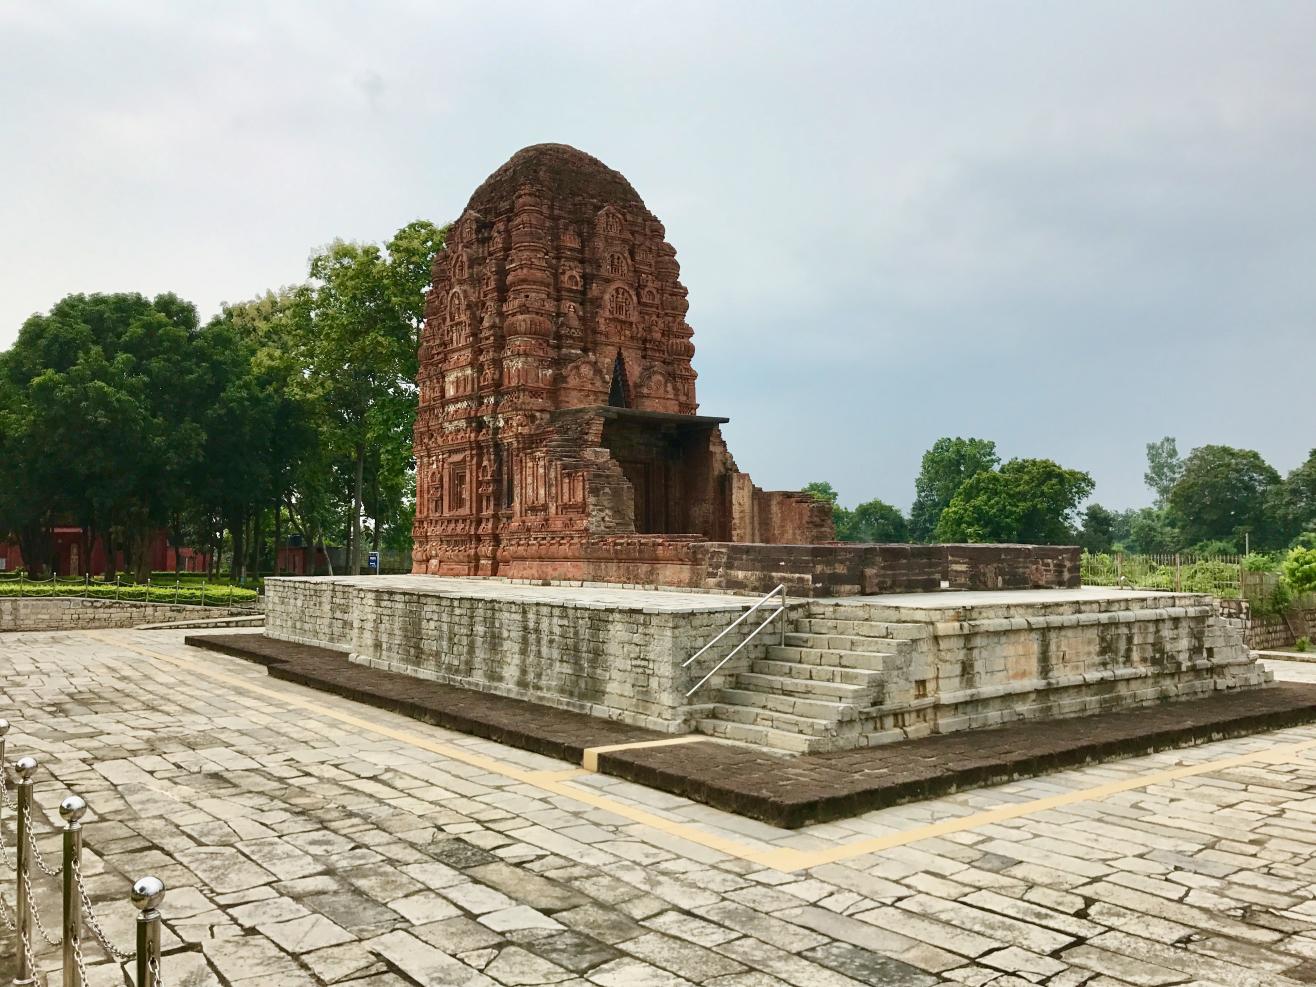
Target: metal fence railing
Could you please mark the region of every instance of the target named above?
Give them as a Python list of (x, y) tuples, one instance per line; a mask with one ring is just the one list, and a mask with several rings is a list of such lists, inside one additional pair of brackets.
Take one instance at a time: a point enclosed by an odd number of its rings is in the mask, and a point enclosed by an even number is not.
[(1250, 596), (1252, 578), (1267, 575), (1246, 570), (1243, 555), (1197, 555), (1189, 553), (1157, 554), (1103, 553), (1094, 554), (1083, 553), (1081, 567), (1082, 583), (1091, 586), (1104, 586), (1210, 594), (1222, 599), (1238, 599)]
[(64, 577), (53, 575), (43, 579), (33, 579), (22, 570), (12, 573), (0, 574), (0, 600), (8, 597), (27, 598), (52, 597), (146, 603), (179, 606), (193, 606), (259, 610), (262, 606), (261, 592), (227, 583), (211, 584), (205, 581), (175, 580), (172, 584), (148, 579), (141, 583), (124, 581), (117, 577), (113, 582), (82, 577)]
[[(150, 875), (133, 882), (129, 898), (138, 910), (136, 950), (123, 950), (106, 934), (94, 910), (82, 870), (83, 818), (89, 806), (80, 796), (69, 794), (61, 803), (58, 810), (63, 821), (61, 862), (57, 868), (48, 865), (41, 850), (36, 826), (35, 777), (40, 769), (36, 759), (26, 755), (11, 763), (5, 759), (9, 722), (0, 718), (0, 860), (15, 873), (15, 902), (11, 908), (5, 894), (0, 894), (0, 919), (15, 939), (15, 985), (36, 985), (41, 974), (37, 959), (44, 945), (62, 950), (59, 965), (64, 987), (85, 987), (88, 982), (84, 948), (96, 943), (116, 963), (136, 963), (135, 987), (165, 987), (161, 971), (161, 914), (158, 908), (165, 898), (165, 883)], [(62, 905), (58, 935), (51, 934), (49, 917), (44, 921), (32, 886), (44, 877), (61, 885)], [(3, 815), (6, 808), (14, 813), (14, 835), (11, 849)], [(11, 767), (16, 778), (13, 797), (9, 793), (8, 772)], [(44, 982), (55, 983), (52, 975)]]

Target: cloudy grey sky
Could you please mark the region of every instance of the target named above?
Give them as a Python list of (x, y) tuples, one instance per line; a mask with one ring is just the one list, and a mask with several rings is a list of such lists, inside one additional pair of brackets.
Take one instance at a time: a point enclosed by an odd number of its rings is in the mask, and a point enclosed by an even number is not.
[(303, 278), (309, 250), (336, 237), (378, 241), (412, 218), (453, 219), (479, 181), (521, 146), (546, 140), (575, 144), (625, 173), (668, 228), (690, 290), (702, 411), (734, 418), (726, 432), (741, 467), (772, 488), (830, 478), (848, 504), (877, 495), (907, 509), (921, 451), (945, 433), (994, 437), (1005, 456), (1045, 456), (1094, 473), (1098, 499), (1112, 507), (1143, 504), (1142, 445), (1170, 433), (1186, 448), (1211, 441), (1257, 448), (1285, 472), (1316, 446), (1316, 5), (1305, 0), (1034, 2), (447, 2), (109, 3), (9, 0), (0, 9), (0, 346), (8, 346), (24, 318), (72, 291), (177, 291), (211, 315), (220, 304)]

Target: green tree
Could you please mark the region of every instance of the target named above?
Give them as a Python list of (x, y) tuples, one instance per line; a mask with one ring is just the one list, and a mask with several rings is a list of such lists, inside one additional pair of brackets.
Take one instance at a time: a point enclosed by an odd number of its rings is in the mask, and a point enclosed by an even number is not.
[(1118, 515), (1097, 503), (1088, 506), (1082, 514), (1082, 527), (1079, 533), (1078, 542), (1089, 553), (1103, 553), (1111, 551), (1115, 542), (1115, 532), (1118, 521)]
[(909, 540), (907, 521), (897, 508), (878, 499), (858, 504), (854, 509), (846, 512), (843, 528), (838, 528), (838, 539), (842, 541), (869, 543), (901, 543)]
[[(349, 572), (359, 572), (363, 548), (362, 524), (367, 495), (368, 467), (393, 473), (371, 480), (372, 491), (378, 483), (375, 510), (381, 513), (385, 490), (395, 491), (398, 498), (407, 487), (406, 474), (411, 465), (410, 444), (416, 409), (415, 380), (418, 342), (433, 255), (441, 248), (446, 230), (419, 221), (401, 229), (383, 250), (377, 245), (336, 242), (312, 258), (301, 346), (308, 358), (307, 377), (311, 393), (325, 406), (325, 445), (337, 459), (350, 461)], [(380, 517), (375, 518), (375, 538), (379, 539)]]
[(11, 526), (33, 545), (31, 558), (40, 565), (42, 535), (58, 517), (73, 520), (84, 529), (83, 565), (89, 565), (91, 541), (99, 534), (107, 545), (112, 574), (116, 547), (122, 546), (128, 565), (140, 579), (150, 572), (150, 536), (184, 502), (188, 478), (198, 466), (205, 436), (198, 417), (212, 373), (199, 342), (201, 332), (194, 306), (169, 293), (148, 299), (138, 294), (69, 295), (45, 314), (28, 318), (2, 365), (10, 390), (11, 447), (19, 458), (9, 465), (25, 472), (23, 503), (11, 502)]
[(1306, 461), (1290, 472), (1276, 492), (1272, 513), (1282, 520), (1286, 534), (1291, 536), (1303, 531), (1316, 531), (1316, 450), (1312, 450)]
[(1142, 554), (1164, 554), (1180, 550), (1184, 544), (1183, 537), (1167, 510), (1147, 507), (1134, 512), (1129, 525), (1129, 537), (1126, 547), (1132, 552)]
[(1168, 436), (1146, 445), (1147, 470), (1143, 476), (1147, 486), (1156, 494), (1156, 507), (1161, 508), (1166, 506), (1171, 491), (1182, 475), (1184, 468), (1184, 460), (1179, 457), (1175, 438)]
[(802, 488), (802, 492), (809, 493), (817, 499), (827, 503), (834, 507), (838, 504), (839, 495), (830, 483), (825, 481), (815, 481), (807, 484)]
[(941, 516), (937, 531), (938, 540), (949, 542), (1063, 544), (1073, 540), (1072, 522), (1078, 506), (1093, 490), (1095, 484), (1087, 473), (1065, 469), (1052, 461), (1043, 459), (1014, 459), (995, 470), (980, 472), (965, 482)]
[(1228, 541), (1241, 551), (1246, 534), (1255, 548), (1273, 547), (1282, 540), (1282, 526), (1272, 514), (1276, 491), (1281, 481), (1278, 473), (1257, 452), (1220, 445), (1207, 445), (1194, 450), (1185, 460), (1183, 474), (1170, 492), (1168, 503), (1174, 522), (1188, 544), (1210, 541)]
[(1285, 581), (1292, 592), (1298, 594), (1316, 591), (1316, 547), (1306, 547), (1298, 546), (1289, 552), (1283, 563), (1282, 569)]
[(964, 484), (973, 477), (996, 468), (1000, 461), (993, 441), (974, 438), (942, 437), (922, 457), (921, 469), (915, 483), (916, 497), (910, 513), (908, 525), (910, 534), (916, 541), (929, 542), (936, 536), (941, 515)]

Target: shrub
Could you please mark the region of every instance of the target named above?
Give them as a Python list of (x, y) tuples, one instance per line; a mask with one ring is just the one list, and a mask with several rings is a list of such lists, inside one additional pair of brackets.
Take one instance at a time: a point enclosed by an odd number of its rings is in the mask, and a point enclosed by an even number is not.
[(1293, 650), (1297, 652), (1304, 653), (1308, 652), (1311, 647), (1311, 642), (1309, 638), (1305, 636), (1301, 637), (1295, 642)]
[(258, 594), (255, 590), (224, 586), (170, 586), (120, 585), (116, 587), (114, 583), (94, 582), (87, 585), (81, 580), (30, 582), (7, 579), (0, 581), (0, 597), (85, 597), (133, 602), (176, 603), (183, 605), (225, 607), (231, 603), (236, 606), (250, 606), (258, 600)]
[(1299, 594), (1316, 590), (1316, 547), (1296, 547), (1289, 552), (1282, 566), (1284, 579), (1291, 591)]

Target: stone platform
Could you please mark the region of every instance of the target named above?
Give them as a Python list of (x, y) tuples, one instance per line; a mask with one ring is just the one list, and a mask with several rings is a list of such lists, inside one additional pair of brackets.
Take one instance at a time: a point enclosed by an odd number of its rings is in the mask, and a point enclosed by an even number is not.
[(837, 751), (1025, 721), (1064, 718), (1264, 686), (1270, 678), (1245, 647), (1240, 634), (1217, 615), (1208, 596), (1082, 589), (894, 594), (792, 602), (783, 627), (762, 633), (691, 699), (685, 694), (762, 619), (754, 616), (688, 669), (683, 663), (753, 604), (746, 597), (701, 593), (629, 590), (615, 587), (526, 585), (488, 579), (395, 576), (273, 579), (267, 582), (267, 634), (272, 639), (342, 650), (355, 662), (376, 669), (566, 709), (665, 733), (696, 732), (791, 753)]
[(666, 732), (684, 732), (691, 717), (684, 694), (693, 681), (680, 664), (753, 604), (744, 596), (633, 590), (609, 586), (554, 586), (519, 584), (497, 579), (402, 575), (395, 576), (268, 579), (266, 583), (267, 633), (271, 638), (347, 651), (356, 662), (433, 681), (549, 705)]
[(1064, 768), (1316, 722), (1316, 684), (1290, 681), (1237, 694), (1218, 692), (1204, 698), (1054, 721), (1030, 720), (983, 731), (968, 731), (862, 748), (792, 756), (763, 747), (705, 739), (666, 747), (664, 734), (547, 706), (405, 677), (349, 661), (346, 652), (276, 640), (259, 633), (189, 635), (185, 643), (265, 665), (271, 677), (331, 693), (432, 724), (581, 765), (588, 750), (597, 752), (592, 769), (790, 830), (947, 793), (1049, 773)]

